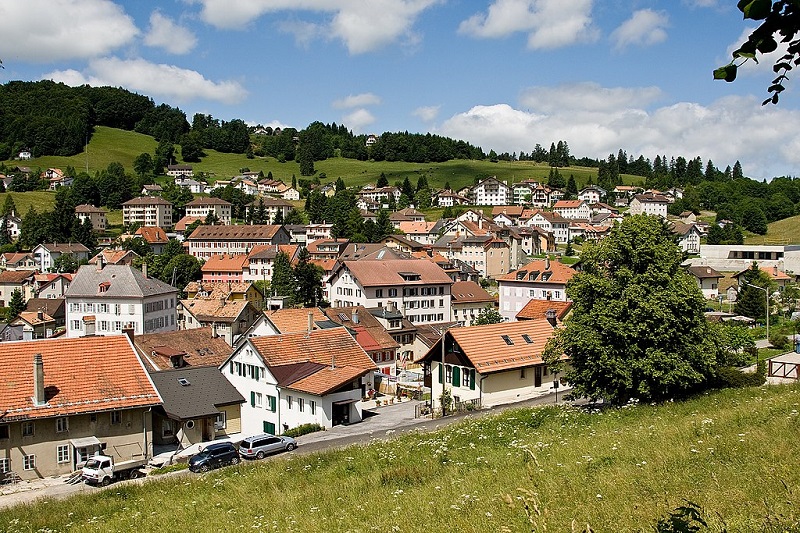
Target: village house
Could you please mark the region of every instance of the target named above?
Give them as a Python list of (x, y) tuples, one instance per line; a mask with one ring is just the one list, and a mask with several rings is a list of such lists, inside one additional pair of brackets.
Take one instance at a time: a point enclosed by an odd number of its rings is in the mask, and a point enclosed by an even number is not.
[(163, 228), (170, 228), (173, 224), (173, 204), (158, 196), (143, 196), (132, 199), (122, 204), (123, 212), (123, 224), (126, 226), (137, 223), (143, 226), (155, 226)]
[(642, 187), (622, 185), (617, 185), (612, 191), (614, 199), (614, 205), (618, 207), (624, 207), (628, 206), (632, 197), (637, 194), (643, 191)]
[(307, 244), (306, 249), (309, 255), (312, 260), (319, 260), (338, 259), (349, 245), (349, 240), (345, 238), (339, 239), (326, 239), (317, 239)]
[(17, 330), (17, 335), (8, 331), (3, 331), (1, 336), (12, 335), (13, 337), (4, 340), (28, 340), (43, 339), (52, 337), (56, 329), (56, 320), (41, 310), (36, 311), (22, 311), (15, 319), (8, 323), (8, 330)]
[(295, 206), (286, 200), (267, 197), (261, 197), (246, 205), (246, 217), (258, 217), (265, 223), (274, 223), (280, 214), (280, 219), (285, 219)]
[(329, 291), (332, 307), (346, 307), (360, 305), (369, 308), (387, 306), (394, 304), (413, 323), (423, 323), (440, 322), (451, 316), (451, 307), (450, 288), (453, 282), (446, 272), (433, 262), (424, 259), (390, 260), (363, 260), (342, 262), (334, 271), (329, 282)]
[(92, 225), (94, 231), (101, 233), (105, 233), (107, 226), (107, 211), (103, 208), (99, 208), (89, 204), (82, 204), (75, 207), (75, 214), (82, 223), (88, 219)]
[(516, 321), (550, 318), (554, 316), (558, 323), (563, 321), (572, 309), (572, 301), (538, 300), (532, 299), (516, 314)]
[(494, 309), (496, 306), (496, 299), (478, 284), (473, 281), (456, 281), (451, 288), (452, 301), (451, 305), (452, 311), (451, 321), (455, 322), (460, 326), (471, 326), (476, 318), (487, 308)]
[(491, 217), (496, 224), (503, 226), (510, 226), (517, 225), (521, 216), (525, 210), (525, 207), (521, 205), (504, 205), (500, 206), (494, 206), (491, 213)]
[(162, 404), (153, 409), (153, 440), (156, 445), (176, 444), (181, 450), (194, 444), (211, 441), (241, 433), (241, 406), (246, 400), (215, 366), (196, 366), (155, 372), (149, 375), (162, 400)]
[(98, 261), (102, 261), (103, 264), (120, 265), (131, 265), (135, 259), (140, 257), (137, 253), (131, 250), (120, 250), (104, 249), (87, 262), (91, 265), (96, 265)]
[[(779, 292), (783, 291), (788, 283), (792, 283), (793, 277), (787, 274), (776, 266), (769, 267), (767, 266), (759, 266), (755, 263), (754, 263), (770, 280), (775, 286)], [(734, 274), (732, 277), (736, 280), (739, 287), (743, 285), (746, 278), (744, 276), (753, 266), (750, 267)]]
[(553, 205), (553, 212), (562, 216), (563, 218), (571, 220), (583, 220), (588, 221), (591, 217), (591, 211), (587, 202), (583, 200), (560, 200)]
[(0, 364), (5, 385), (0, 392), (0, 400), (4, 413), (0, 428), (0, 471), (13, 472), (23, 480), (29, 480), (68, 474), (80, 468), (88, 457), (101, 450), (118, 462), (152, 457), (153, 437), (150, 410), (161, 404), (161, 399), (128, 337), (123, 334), (112, 337), (61, 338), (26, 342), (0, 343)]
[(280, 245), (257, 245), (253, 247), (247, 255), (247, 261), (243, 268), (242, 280), (246, 282), (265, 281), (271, 281), (274, 270), (275, 261), (279, 254), (283, 253), (288, 257), (290, 265), (294, 266), (297, 261), (297, 257), (300, 250), (300, 246), (293, 244), (284, 244)]
[(232, 204), (222, 199), (214, 197), (199, 197), (194, 199), (186, 204), (186, 216), (195, 219), (201, 219), (205, 220), (210, 213), (223, 225), (228, 225), (232, 223)]
[(17, 252), (7, 252), (0, 255), (0, 269), (7, 270), (35, 270), (37, 265), (34, 257), (31, 253)]
[(36, 285), (35, 290), (35, 297), (45, 299), (56, 299), (63, 298), (64, 294), (68, 288), (72, 280), (73, 275), (70, 273), (46, 273), (42, 274), (35, 274), (34, 279)]
[(387, 307), (382, 307), (368, 308), (367, 311), (378, 321), (397, 344), (398, 348), (396, 357), (398, 366), (405, 368), (423, 354), (417, 355), (414, 350), (416, 333), (418, 328), (403, 316), (403, 314), (394, 305)]
[(541, 210), (536, 210), (525, 224), (529, 226), (534, 226), (552, 234), (556, 244), (566, 244), (569, 239), (569, 229), (570, 221), (557, 213)]
[(31, 298), (26, 303), (25, 312), (36, 313), (41, 312), (50, 317), (55, 321), (54, 326), (57, 329), (65, 327), (66, 314), (65, 309), (65, 300), (63, 297), (54, 299), (36, 298)]
[(134, 344), (148, 371), (152, 373), (172, 369), (178, 369), (190, 367), (208, 367), (217, 368), (232, 354), (232, 348), (224, 339), (214, 333), (211, 327), (184, 330), (138, 335), (134, 336)]
[(67, 310), (67, 337), (74, 337), (95, 335), (104, 336), (119, 334), (125, 328), (131, 328), (135, 334), (171, 331), (177, 330), (177, 314), (176, 309), (178, 289), (147, 275), (145, 263), (142, 271), (126, 265), (106, 265), (81, 265), (65, 295)]
[(228, 301), (243, 300), (251, 302), (256, 309), (263, 309), (265, 300), (262, 291), (254, 283), (249, 281), (239, 282), (219, 282), (193, 281), (186, 285), (184, 290), (188, 299), (193, 299), (197, 298), (215, 300), (219, 301), (220, 298), (225, 297)]
[(589, 205), (599, 203), (606, 197), (607, 193), (605, 189), (595, 185), (588, 185), (578, 192), (578, 200), (584, 201)]
[(219, 367), (222, 373), (248, 401), (242, 408), (242, 434), (268, 433), (279, 434), (302, 424), (318, 424), (325, 428), (358, 422), (362, 419), (361, 401), (373, 380), (372, 375), (378, 368), (344, 327), (249, 338)]
[[(400, 346), (386, 330), (383, 325), (362, 306), (339, 308), (328, 308), (322, 310), (330, 321), (347, 328), (354, 337), (357, 342), (377, 366), (379, 374), (391, 376), (396, 376), (398, 371), (397, 362), (397, 352)], [(373, 388), (381, 390), (380, 384), (374, 384)]]
[(441, 409), (441, 398), (443, 390), (448, 390), (454, 404), (449, 408), (457, 408), (470, 404), (475, 408), (486, 408), (534, 398), (551, 392), (556, 376), (549, 370), (542, 357), (544, 347), (555, 331), (555, 320), (537, 319), (517, 322), (449, 329), (442, 338), (432, 346), (422, 360), (425, 371), (425, 385), (431, 387), (431, 400), (434, 409)]
[(420, 243), (402, 235), (396, 235), (389, 235), (380, 240), (380, 244), (384, 245), (387, 248), (403, 254), (407, 254), (409, 255), (414, 253), (424, 251), (426, 247)]
[(71, 186), (74, 180), (73, 177), (64, 175), (63, 171), (57, 168), (50, 168), (43, 172), (43, 178), (49, 181), (49, 190), (54, 191), (60, 187)]
[(0, 307), (7, 307), (15, 290), (18, 290), (25, 301), (35, 296), (36, 287), (35, 276), (36, 270), (8, 270), (0, 272)]
[(201, 267), (202, 279), (205, 282), (243, 282), (243, 272), (246, 268), (248, 257), (246, 254), (234, 254), (232, 255), (224, 254), (210, 256)]
[(180, 177), (175, 179), (175, 183), (176, 185), (188, 190), (193, 194), (202, 194), (206, 192), (209, 186), (205, 183), (191, 178), (185, 177)]
[(190, 178), (194, 177), (193, 168), (191, 165), (172, 164), (167, 166), (167, 170), (166, 175), (173, 179), (178, 178)]
[(466, 205), (470, 203), (469, 199), (450, 190), (444, 190), (435, 195), (435, 202), (438, 207), (452, 207), (460, 205)]
[(631, 215), (643, 214), (659, 216), (666, 219), (667, 215), (667, 211), (669, 200), (661, 194), (650, 194), (637, 194), (630, 200), (628, 213)]
[(703, 294), (706, 299), (717, 299), (719, 295), (719, 282), (724, 276), (710, 266), (695, 265), (687, 267), (688, 272), (695, 278)]
[(31, 252), (34, 257), (39, 270), (43, 272), (48, 271), (54, 268), (54, 264), (59, 257), (64, 254), (70, 254), (75, 261), (79, 262), (83, 260), (88, 260), (89, 249), (81, 243), (76, 242), (74, 243), (45, 243), (37, 245)]
[(157, 184), (145, 184), (140, 194), (143, 196), (159, 196), (163, 192), (163, 188)]
[(672, 232), (678, 239), (678, 244), (681, 250), (689, 254), (699, 254), (700, 250), (701, 233), (696, 224), (692, 223), (674, 222), (671, 228)]
[(377, 188), (364, 188), (356, 194), (357, 199), (360, 200), (381, 205), (388, 204), (389, 202), (389, 197), (392, 196), (395, 202), (399, 200), (401, 195), (401, 191), (398, 187), (390, 186)]
[(21, 232), (22, 224), (22, 220), (12, 212), (4, 217), (9, 238), (13, 241), (18, 240)]
[(276, 245), (289, 244), (290, 240), (289, 234), (281, 225), (231, 225), (223, 226), (201, 225), (186, 239), (189, 254), (199, 259), (207, 259), (216, 254), (245, 254), (258, 245)]
[(144, 226), (137, 228), (133, 237), (141, 237), (150, 247), (154, 254), (159, 255), (164, 251), (165, 246), (169, 243), (169, 239), (164, 229), (156, 226)]
[(512, 203), (513, 197), (513, 190), (505, 183), (498, 180), (496, 176), (492, 176), (481, 181), (470, 189), (470, 196), (473, 200), (474, 205), (508, 205)]
[(411, 221), (401, 222), (398, 228), (406, 237), (423, 245), (432, 245), (438, 238), (439, 234), (439, 230), (443, 227), (444, 221), (440, 219), (434, 222), (420, 221)]
[(257, 319), (260, 313), (250, 301), (238, 299), (228, 300), (225, 295), (217, 299), (197, 298), (181, 300), (178, 308), (180, 329), (192, 329), (204, 327), (212, 327), (212, 335), (217, 335), (223, 338), (229, 345), (233, 346), (239, 336), (246, 332)]
[(576, 272), (573, 268), (557, 261), (551, 261), (547, 258), (543, 260), (535, 260), (504, 276), (497, 278), (499, 297), (499, 310), (505, 321), (513, 321), (520, 310), (532, 299), (562, 301), (567, 301), (566, 285)]

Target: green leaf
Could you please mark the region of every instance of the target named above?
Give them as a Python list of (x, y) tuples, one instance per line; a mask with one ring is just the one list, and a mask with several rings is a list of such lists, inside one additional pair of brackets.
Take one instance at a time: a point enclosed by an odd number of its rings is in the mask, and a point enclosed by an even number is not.
[[(748, 2), (746, 1), (740, 1), (738, 6), (743, 13), (745, 19), (761, 20), (767, 17), (772, 7), (772, 0), (752, 0)], [(742, 7), (743, 2), (745, 4), (743, 8)]]
[(777, 49), (777, 43), (774, 39), (770, 37), (762, 40), (758, 42), (757, 48), (760, 53), (765, 54), (772, 52)]
[(736, 79), (737, 71), (737, 65), (733, 64), (729, 64), (714, 70), (713, 76), (716, 81), (721, 79), (727, 82), (732, 82)]

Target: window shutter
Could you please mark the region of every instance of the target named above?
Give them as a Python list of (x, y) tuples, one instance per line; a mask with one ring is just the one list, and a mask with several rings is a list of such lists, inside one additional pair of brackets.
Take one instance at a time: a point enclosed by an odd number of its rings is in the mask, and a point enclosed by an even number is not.
[(443, 383), (444, 381), (444, 377), (443, 373), (444, 367), (441, 363), (438, 365), (439, 373), (439, 383)]
[(470, 390), (475, 390), (475, 385), (476, 374), (475, 369), (469, 369), (470, 375)]
[(452, 373), (452, 385), (455, 386), (460, 386), (460, 367), (456, 366), (453, 366)]
[(255, 380), (258, 381), (259, 381), (260, 375), (260, 368), (254, 366), (253, 368)]
[(234, 365), (233, 361), (231, 361), (229, 367), (230, 374), (234, 374)]
[(256, 393), (253, 391), (251, 391), (251, 407), (255, 407), (255, 398)]

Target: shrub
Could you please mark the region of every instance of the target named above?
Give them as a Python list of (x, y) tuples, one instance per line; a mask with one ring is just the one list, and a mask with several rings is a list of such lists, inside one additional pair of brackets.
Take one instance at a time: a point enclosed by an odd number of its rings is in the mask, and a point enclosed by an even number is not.
[(324, 431), (324, 428), (320, 424), (314, 423), (306, 423), (308, 424), (303, 424), (285, 431), (284, 430), (283, 435), (295, 438), (303, 435), (319, 431)]
[(780, 349), (788, 349), (791, 343), (787, 336), (777, 332), (770, 336), (769, 341), (771, 345), (775, 348)]
[(752, 373), (745, 373), (738, 369), (733, 367), (718, 367), (713, 385), (715, 388), (738, 388), (764, 385), (766, 378), (766, 363), (763, 361), (758, 361), (756, 372)]

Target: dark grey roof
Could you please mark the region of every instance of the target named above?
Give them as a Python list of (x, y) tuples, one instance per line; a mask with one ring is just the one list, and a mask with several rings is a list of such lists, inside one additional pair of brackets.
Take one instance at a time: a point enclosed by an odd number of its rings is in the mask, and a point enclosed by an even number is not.
[[(216, 415), (219, 411), (218, 407), (233, 404), (242, 403), (246, 400), (227, 379), (221, 374), (220, 370), (212, 366), (205, 367), (188, 367), (151, 373), (151, 378), (163, 401), (163, 408), (170, 417), (182, 420), (199, 417)], [(184, 380), (187, 385), (183, 385), (180, 380)]]
[[(106, 265), (100, 271), (93, 265), (83, 265), (79, 269), (64, 296), (69, 297), (91, 297), (101, 296), (110, 298), (119, 297), (144, 297), (177, 293), (177, 289), (157, 279), (150, 277), (145, 278), (142, 272), (130, 266), (122, 265)], [(108, 287), (104, 292), (100, 292), (101, 283), (109, 283)]]

